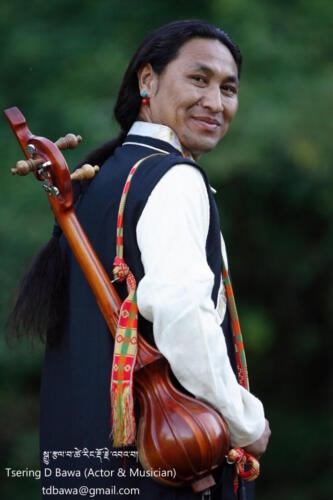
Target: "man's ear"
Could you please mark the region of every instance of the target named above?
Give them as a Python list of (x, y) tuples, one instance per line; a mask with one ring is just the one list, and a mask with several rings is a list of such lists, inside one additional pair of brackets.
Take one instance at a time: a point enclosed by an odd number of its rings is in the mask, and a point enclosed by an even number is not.
[(140, 67), (137, 73), (139, 86), (140, 94), (144, 91), (146, 91), (149, 97), (154, 96), (157, 90), (158, 86), (158, 75), (154, 71), (150, 63), (146, 63)]

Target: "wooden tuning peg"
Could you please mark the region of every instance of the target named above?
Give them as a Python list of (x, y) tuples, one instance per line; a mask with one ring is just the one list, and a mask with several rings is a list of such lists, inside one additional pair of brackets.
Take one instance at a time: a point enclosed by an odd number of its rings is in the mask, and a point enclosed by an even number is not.
[(59, 138), (55, 143), (55, 144), (60, 150), (73, 149), (77, 147), (82, 141), (82, 137), (79, 135), (75, 136), (77, 135), (70, 133), (63, 137)]
[(84, 180), (88, 180), (94, 177), (96, 173), (100, 170), (100, 167), (96, 165), (94, 166), (88, 164), (84, 164), (83, 166), (74, 171), (71, 175), (71, 179), (73, 180), (77, 180), (81, 181)]
[(32, 171), (33, 171), (39, 166), (44, 163), (44, 159), (30, 159), (28, 160), (21, 160), (17, 162), (15, 167), (11, 169), (11, 173), (14, 175), (18, 175), (23, 176), (27, 175)]

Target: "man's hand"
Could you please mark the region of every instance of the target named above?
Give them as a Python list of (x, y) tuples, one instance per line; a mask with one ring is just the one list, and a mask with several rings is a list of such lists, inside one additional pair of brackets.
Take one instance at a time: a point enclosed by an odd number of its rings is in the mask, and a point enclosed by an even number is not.
[(259, 458), (266, 450), (271, 433), (271, 432), (268, 420), (266, 418), (266, 424), (265, 429), (263, 433), (260, 438), (251, 444), (244, 448), (245, 451), (251, 454), (257, 458)]

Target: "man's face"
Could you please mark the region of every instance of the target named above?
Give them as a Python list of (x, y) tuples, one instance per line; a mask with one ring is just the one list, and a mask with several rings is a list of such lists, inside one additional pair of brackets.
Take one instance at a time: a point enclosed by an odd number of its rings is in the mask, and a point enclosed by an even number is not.
[(229, 49), (218, 40), (199, 38), (193, 38), (182, 46), (177, 57), (167, 65), (161, 75), (156, 75), (152, 70), (151, 79), (139, 78), (141, 90), (147, 90), (149, 97), (149, 105), (139, 114), (145, 119), (152, 122), (167, 125), (176, 133), (183, 147), (190, 152), (196, 159), (203, 153), (212, 150), (226, 133), (238, 107), (238, 88), (239, 84), (237, 66)]

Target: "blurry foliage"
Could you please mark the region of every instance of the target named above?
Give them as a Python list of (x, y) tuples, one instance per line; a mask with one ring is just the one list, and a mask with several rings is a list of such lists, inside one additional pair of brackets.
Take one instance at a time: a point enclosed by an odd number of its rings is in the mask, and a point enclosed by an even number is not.
[[(112, 118), (112, 110), (123, 73), (139, 42), (155, 27), (172, 20), (192, 17), (207, 19), (229, 32), (241, 47), (244, 59), (241, 81), (239, 112), (229, 133), (215, 151), (201, 160), (218, 192), (217, 197), (247, 349), (252, 391), (263, 399), (273, 432), (271, 445), (263, 461), (263, 472), (257, 486), (259, 499), (325, 500), (330, 497), (330, 480), (325, 455), (328, 446), (330, 415), (328, 410), (329, 392), (332, 387), (330, 372), (333, 288), (333, 201), (332, 136), (333, 82), (332, 43), (333, 3), (326, 0), (282, 0), (278, 2), (258, 0), (164, 1), (159, 0), (142, 2), (111, 0), (74, 0), (42, 1), (2, 0), (0, 8), (1, 79), (0, 84), (0, 108), (17, 105), (25, 115), (32, 132), (55, 139), (70, 130), (84, 135), (84, 144), (66, 156), (71, 167), (89, 150), (116, 134), (117, 127)], [(33, 254), (48, 239), (53, 219), (40, 185), (31, 178), (12, 178), (7, 171), (22, 156), (8, 125), (2, 120), (0, 125), (3, 177), (0, 200), (0, 320), (2, 329), (17, 284)], [(38, 411), (39, 381), (43, 348), (22, 343), (11, 350), (0, 338), (0, 446), (2, 475), (5, 467), (38, 468)], [(2, 476), (2, 499), (39, 498), (39, 483), (34, 480), (7, 480)]]

